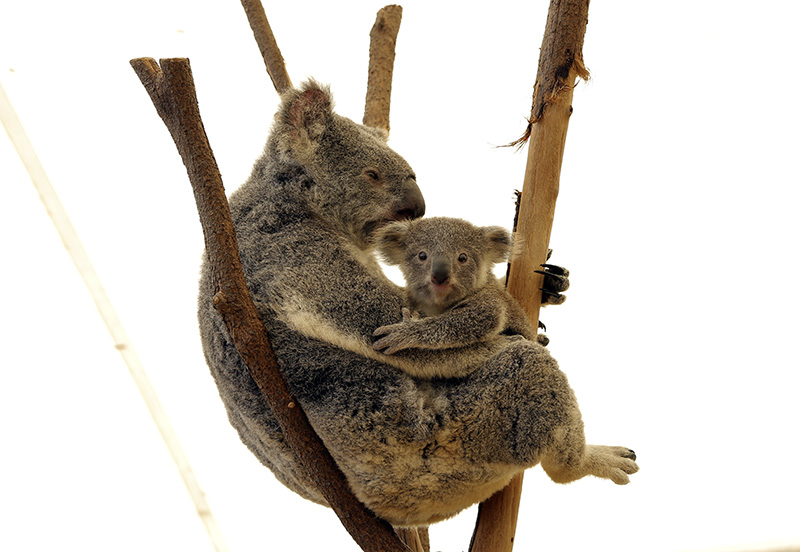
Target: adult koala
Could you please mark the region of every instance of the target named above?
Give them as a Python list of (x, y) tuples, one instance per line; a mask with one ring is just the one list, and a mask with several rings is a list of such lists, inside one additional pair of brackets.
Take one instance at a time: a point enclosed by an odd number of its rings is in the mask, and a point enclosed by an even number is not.
[[(392, 220), (421, 217), (425, 206), (411, 167), (385, 144), (386, 135), (333, 113), (330, 92), (313, 81), (285, 94), (264, 151), (247, 182), (232, 195), (230, 202), (248, 287), (267, 329), (283, 376), (312, 424), (343, 471), (355, 495), (374, 512), (396, 526), (424, 525), (446, 518), (500, 490), (517, 473), (539, 462), (554, 481), (568, 482), (590, 474), (624, 484), (637, 469), (632, 451), (623, 447), (586, 446), (578, 406), (566, 379), (544, 347), (518, 337), (448, 350), (404, 350), (389, 356), (372, 349), (374, 329), (400, 321), (405, 293), (384, 276), (372, 253), (371, 237), (376, 229)], [(234, 348), (218, 313), (213, 309), (210, 271), (204, 266), (200, 283), (199, 318), (205, 355), (231, 421), (245, 444), (285, 485), (306, 498), (324, 504), (324, 500), (297, 463), (261, 393)], [(444, 366), (469, 366), (459, 378), (424, 377)]]

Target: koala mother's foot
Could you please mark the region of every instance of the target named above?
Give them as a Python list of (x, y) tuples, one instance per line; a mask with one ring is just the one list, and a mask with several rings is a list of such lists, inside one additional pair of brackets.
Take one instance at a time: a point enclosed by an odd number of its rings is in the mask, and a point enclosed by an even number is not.
[(614, 446), (586, 445), (585, 461), (590, 469), (589, 474), (599, 477), (610, 479), (615, 483), (621, 485), (627, 484), (630, 481), (628, 475), (635, 473), (639, 470), (638, 466), (635, 461), (637, 456), (634, 451), (624, 447)]
[(624, 447), (614, 446), (586, 445), (581, 462), (576, 466), (543, 461), (542, 466), (551, 479), (558, 483), (567, 483), (581, 478), (588, 475), (609, 479), (620, 486), (629, 483), (629, 475), (635, 473), (639, 470), (634, 451)]

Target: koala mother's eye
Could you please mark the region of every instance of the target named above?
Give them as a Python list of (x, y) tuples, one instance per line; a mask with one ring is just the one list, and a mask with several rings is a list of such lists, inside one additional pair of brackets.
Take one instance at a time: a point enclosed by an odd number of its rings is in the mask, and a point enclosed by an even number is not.
[(367, 179), (373, 183), (379, 183), (381, 180), (381, 176), (379, 172), (375, 169), (367, 168), (362, 171), (362, 175), (364, 175)]
[(418, 253), (418, 259), (421, 261), (426, 261), (428, 256), (427, 256), (426, 252), (422, 251)]
[(461, 253), (458, 257), (459, 264), (460, 263), (466, 263), (468, 259), (468, 258), (467, 254), (463, 253)]

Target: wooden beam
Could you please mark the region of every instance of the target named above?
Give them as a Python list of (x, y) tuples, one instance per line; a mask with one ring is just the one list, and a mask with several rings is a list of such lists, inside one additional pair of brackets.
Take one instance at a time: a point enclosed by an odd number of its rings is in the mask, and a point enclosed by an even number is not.
[[(509, 292), (519, 301), (535, 328), (538, 322), (543, 276), (535, 272), (546, 259), (559, 185), (560, 174), (568, 124), (572, 109), (573, 89), (577, 78), (587, 78), (588, 73), (583, 64), (582, 49), (588, 17), (589, 0), (551, 0), (540, 55), (529, 126), (518, 144), (530, 139), (517, 228), (518, 234), (523, 237), (523, 251), (511, 265), (508, 282)], [(523, 476), (520, 472), (508, 486), (481, 504), (469, 552), (508, 552), (512, 550), (521, 495)]]

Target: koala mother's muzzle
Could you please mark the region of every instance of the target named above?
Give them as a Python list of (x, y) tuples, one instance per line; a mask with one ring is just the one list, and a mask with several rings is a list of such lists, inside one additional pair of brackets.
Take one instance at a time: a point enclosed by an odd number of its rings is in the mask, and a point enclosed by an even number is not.
[(400, 197), (393, 207), (394, 220), (414, 219), (422, 217), (425, 212), (425, 202), (421, 192), (414, 181), (412, 180), (406, 184), (406, 185)]
[(386, 202), (386, 210), (381, 213), (379, 217), (369, 221), (363, 225), (363, 234), (369, 241), (376, 230), (392, 222), (421, 218), (425, 213), (425, 201), (412, 176), (388, 191), (392, 198)]

